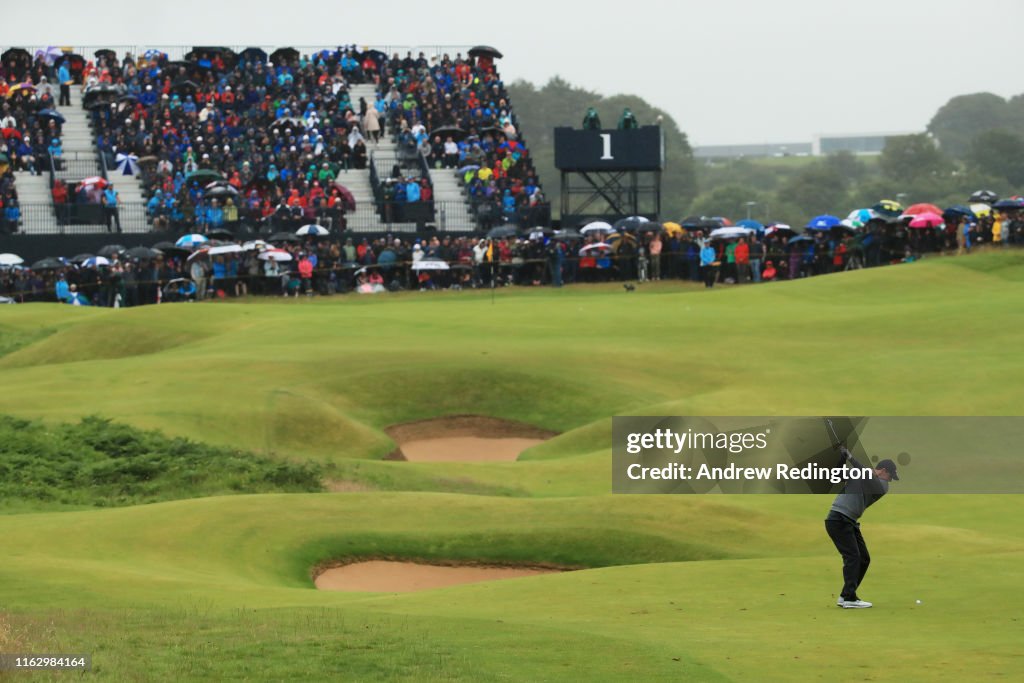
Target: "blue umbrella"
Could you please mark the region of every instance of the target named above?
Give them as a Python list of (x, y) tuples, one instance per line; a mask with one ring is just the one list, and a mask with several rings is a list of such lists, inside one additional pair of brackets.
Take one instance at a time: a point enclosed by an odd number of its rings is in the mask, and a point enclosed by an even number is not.
[(132, 154), (117, 153), (116, 160), (117, 170), (121, 175), (128, 176), (132, 176), (137, 175), (139, 170), (138, 163), (138, 157)]
[(66, 120), (64, 116), (58, 112), (52, 109), (42, 109), (37, 114), (38, 118), (51, 119), (61, 124), (65, 123)]
[(743, 219), (736, 222), (735, 226), (743, 227), (754, 230), (760, 233), (764, 231), (764, 225), (757, 221), (752, 219)]
[(945, 209), (943, 212), (943, 217), (958, 216), (963, 216), (969, 218), (974, 218), (975, 216), (973, 211), (968, 207), (961, 205), (955, 205)]
[(102, 256), (97, 256), (88, 259), (82, 262), (81, 266), (88, 268), (95, 268), (101, 266), (110, 266), (110, 260)]
[(176, 241), (175, 246), (183, 248), (194, 248), (202, 245), (208, 242), (208, 238), (203, 235), (197, 234), (190, 234), (182, 237)]
[(792, 244), (800, 242), (808, 242), (813, 241), (813, 238), (805, 234), (801, 234), (791, 238), (788, 240), (787, 244)]
[(1005, 210), (1006, 209), (1020, 209), (1024, 208), (1024, 200), (1008, 198), (996, 202), (993, 206), (993, 208)]
[(831, 215), (821, 215), (814, 218), (807, 224), (806, 228), (810, 230), (829, 230), (833, 227), (840, 225), (841, 222), (839, 218)]

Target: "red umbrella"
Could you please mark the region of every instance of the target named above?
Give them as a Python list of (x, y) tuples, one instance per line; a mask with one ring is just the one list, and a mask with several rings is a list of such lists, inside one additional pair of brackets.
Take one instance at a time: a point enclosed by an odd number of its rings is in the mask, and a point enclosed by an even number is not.
[(916, 216), (910, 221), (909, 226), (911, 228), (925, 229), (926, 228), (936, 228), (944, 225), (944, 220), (940, 213), (926, 212)]
[(338, 181), (334, 181), (334, 187), (338, 189), (343, 199), (346, 210), (350, 211), (354, 211), (356, 207), (356, 203), (352, 192)]
[(101, 177), (97, 176), (94, 176), (83, 179), (80, 183), (81, 187), (82, 186), (88, 187), (93, 186), (103, 189), (107, 186), (107, 181)]
[(940, 208), (933, 204), (927, 203), (919, 203), (911, 206), (904, 210), (903, 215), (908, 216), (916, 216), (927, 213), (937, 214), (941, 216), (943, 212)]

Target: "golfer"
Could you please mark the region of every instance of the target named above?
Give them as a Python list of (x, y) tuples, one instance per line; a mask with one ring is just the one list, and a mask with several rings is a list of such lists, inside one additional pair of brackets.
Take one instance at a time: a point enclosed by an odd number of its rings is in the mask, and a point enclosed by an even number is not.
[[(826, 530), (842, 557), (844, 585), (836, 605), (845, 609), (870, 608), (872, 603), (859, 599), (856, 591), (864, 578), (870, 563), (870, 556), (860, 529), (859, 520), (865, 510), (888, 492), (889, 482), (899, 480), (896, 465), (892, 460), (884, 459), (874, 468), (871, 479), (849, 479), (842, 492), (836, 496), (825, 522)], [(842, 458), (840, 465), (848, 463), (850, 467), (863, 468), (844, 445), (839, 448)]]

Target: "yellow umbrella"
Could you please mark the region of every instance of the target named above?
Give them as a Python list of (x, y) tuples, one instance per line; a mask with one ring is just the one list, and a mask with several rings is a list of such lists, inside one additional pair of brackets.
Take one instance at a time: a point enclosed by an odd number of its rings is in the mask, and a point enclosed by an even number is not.
[(680, 224), (673, 222), (667, 222), (662, 224), (664, 229), (670, 236), (682, 235), (685, 231)]
[(991, 206), (987, 204), (983, 203), (974, 203), (969, 207), (976, 216), (980, 218), (991, 214), (992, 210)]

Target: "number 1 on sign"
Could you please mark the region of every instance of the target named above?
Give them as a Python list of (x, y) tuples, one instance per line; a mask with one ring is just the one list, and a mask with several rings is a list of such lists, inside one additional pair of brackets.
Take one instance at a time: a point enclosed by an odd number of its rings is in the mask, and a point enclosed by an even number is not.
[(599, 134), (603, 141), (603, 155), (600, 160), (613, 160), (614, 158), (611, 153), (611, 134)]

